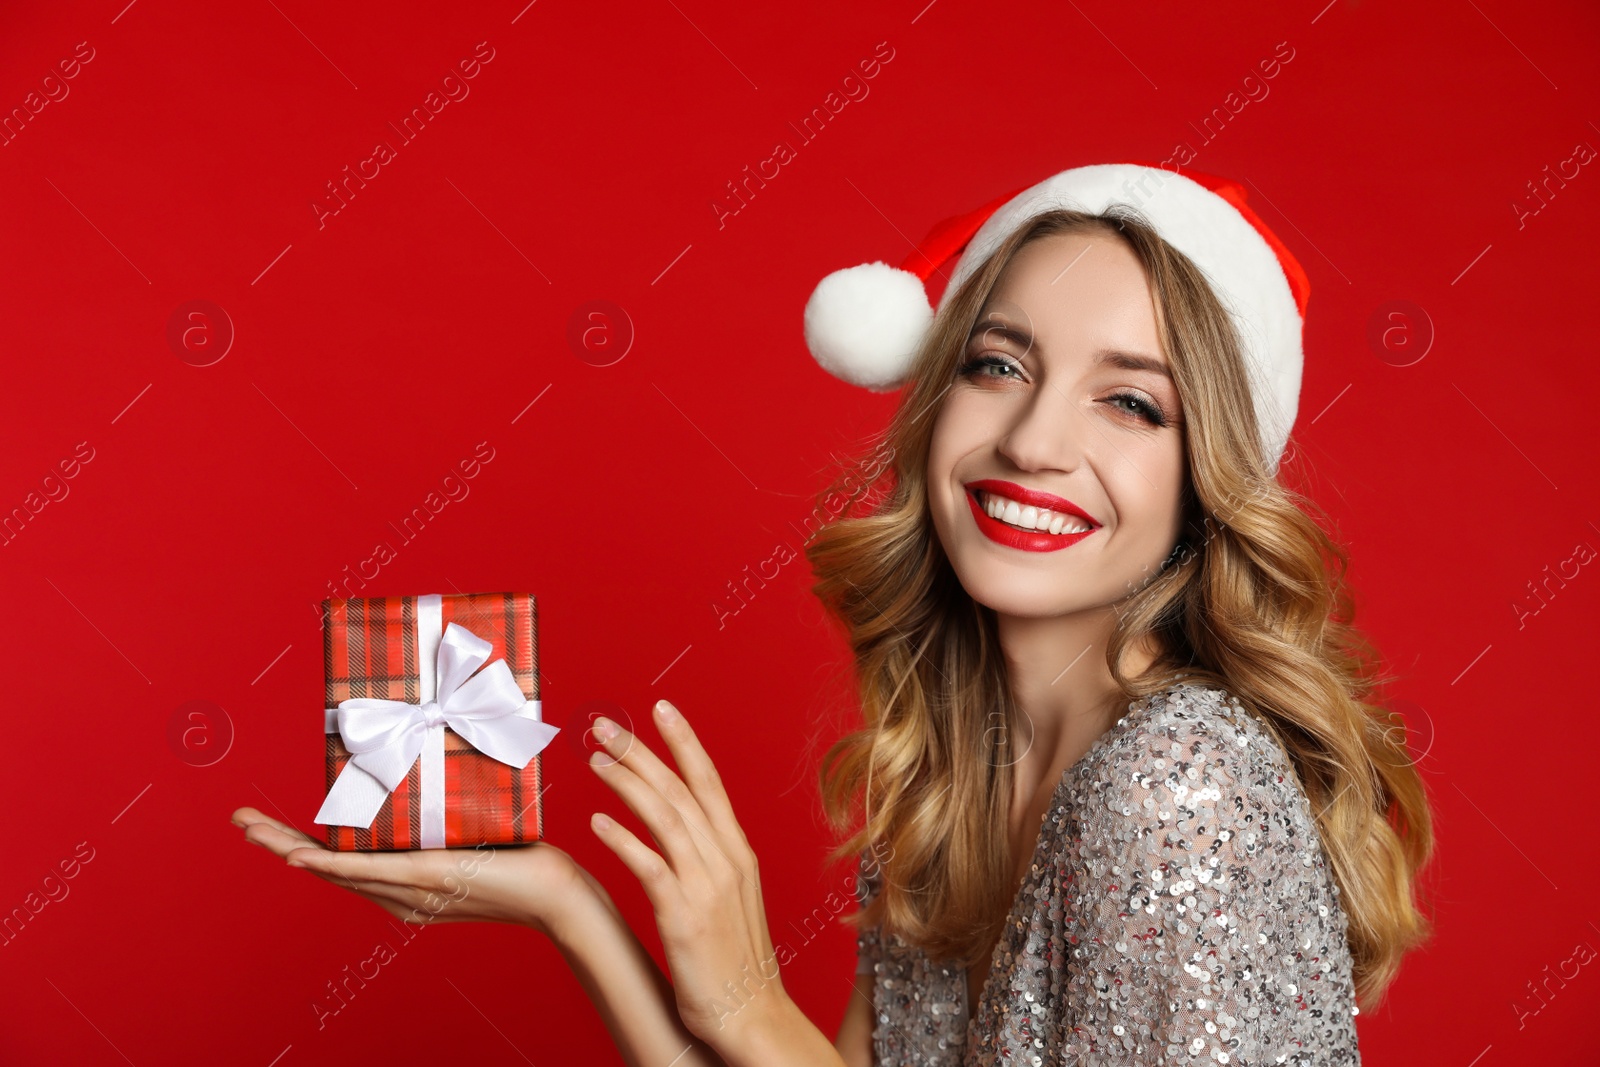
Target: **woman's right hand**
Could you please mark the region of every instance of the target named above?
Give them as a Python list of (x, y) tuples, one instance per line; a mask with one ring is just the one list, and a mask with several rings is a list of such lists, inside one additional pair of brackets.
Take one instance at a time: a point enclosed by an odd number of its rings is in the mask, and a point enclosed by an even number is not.
[(490, 921), (528, 925), (552, 939), (594, 1005), (630, 1067), (671, 1063), (676, 1067), (722, 1067), (723, 1061), (686, 1029), (678, 1015), (671, 984), (627, 924), (605, 889), (566, 852), (544, 841), (518, 846), (378, 852), (341, 852), (251, 807), (233, 813), (233, 822), (244, 829), (246, 839), (332, 883), (362, 896), (406, 922)]
[(582, 914), (596, 899), (615, 915), (618, 911), (603, 887), (566, 852), (544, 841), (500, 848), (410, 850), (395, 852), (341, 852), (253, 808), (244, 806), (233, 813), (232, 822), (244, 829), (245, 839), (328, 881), (373, 902), (404, 921), (420, 924), (456, 921), (489, 921), (527, 925), (552, 938), (568, 917)]

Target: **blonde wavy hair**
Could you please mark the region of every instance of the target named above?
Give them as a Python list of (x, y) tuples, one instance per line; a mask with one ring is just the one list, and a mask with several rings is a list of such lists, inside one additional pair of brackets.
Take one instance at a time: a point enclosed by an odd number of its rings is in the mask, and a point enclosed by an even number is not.
[[(993, 729), (997, 710), (1005, 723), (1019, 723), (993, 613), (962, 589), (936, 536), (927, 500), (926, 467), (936, 406), (953, 379), (971, 330), (1004, 268), (1026, 243), (1055, 233), (1105, 233), (1124, 240), (1141, 262), (1153, 292), (1160, 336), (1181, 398), (1189, 478), (1183, 501), (1186, 534), (1158, 572), (1129, 587), (1107, 653), (1107, 667), (1128, 702), (1162, 691), (1177, 679), (1222, 687), (1265, 723), (1290, 755), (1306, 792), (1345, 908), (1358, 1004), (1370, 1011), (1396, 976), (1403, 954), (1431, 936), (1432, 925), (1414, 899), (1418, 875), (1434, 851), (1430, 807), (1399, 717), (1378, 704), (1377, 655), (1353, 625), (1347, 554), (1310, 515), (1323, 516), (1310, 500), (1281, 485), (1261, 455), (1244, 358), (1230, 319), (1203, 274), (1132, 209), (1114, 208), (1104, 216), (1055, 209), (1018, 228), (959, 288), (931, 324), (889, 427), (871, 443), (874, 454), (891, 457), (860, 490), (857, 465), (837, 475), (823, 496), (853, 501), (836, 520), (815, 531), (804, 550), (817, 579), (812, 590), (843, 626), (852, 652), (863, 725), (832, 744), (821, 759), (820, 780), (825, 817), (843, 840), (827, 856), (832, 863), (872, 848), (889, 874), (867, 907), (841, 920), (854, 927), (882, 925), (937, 958), (987, 966), (981, 954), (998, 939), (1016, 890), (1007, 827), (1014, 729)], [(1159, 651), (1155, 662), (1134, 677), (1124, 673), (1124, 657), (1148, 637)]]

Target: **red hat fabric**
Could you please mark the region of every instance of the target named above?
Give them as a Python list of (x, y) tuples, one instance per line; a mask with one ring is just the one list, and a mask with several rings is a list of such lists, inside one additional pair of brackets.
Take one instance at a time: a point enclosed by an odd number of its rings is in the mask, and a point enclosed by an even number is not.
[(960, 256), (939, 303), (941, 308), (961, 283), (1013, 231), (1035, 215), (1054, 208), (1071, 208), (1099, 215), (1115, 205), (1137, 210), (1167, 242), (1190, 258), (1207, 277), (1236, 326), (1246, 358), (1265, 460), (1275, 470), (1297, 411), (1303, 361), (1303, 325), (1310, 282), (1294, 255), (1248, 205), (1244, 189), (1232, 180), (1191, 170), (1182, 175), (1144, 161), (1071, 168), (1035, 185), (1012, 192), (966, 214), (941, 221), (897, 269), (879, 261), (830, 273), (815, 289), (804, 312), (807, 345), (821, 366), (846, 382), (879, 391), (903, 386), (913, 357), (934, 315), (923, 283), (950, 258)]

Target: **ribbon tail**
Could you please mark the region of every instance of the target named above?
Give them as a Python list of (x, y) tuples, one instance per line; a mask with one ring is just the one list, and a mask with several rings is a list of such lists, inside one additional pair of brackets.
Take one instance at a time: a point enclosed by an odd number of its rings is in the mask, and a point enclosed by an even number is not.
[(499, 762), (521, 769), (552, 739), (557, 729), (527, 715), (531, 704), (522, 693), (504, 660), (496, 660), (457, 689), (444, 707), (445, 721), (475, 748)]
[(482, 753), (500, 762), (520, 769), (525, 767), (532, 757), (546, 747), (560, 729), (550, 724), (517, 715), (508, 715), (487, 720), (464, 719), (449, 722), (452, 728)]
[(347, 763), (332, 787), (313, 821), (319, 824), (370, 828), (391, 792), (382, 783), (354, 763)]
[(534, 724), (536, 728), (534, 754), (543, 750), (560, 730), (560, 728), (537, 720)]

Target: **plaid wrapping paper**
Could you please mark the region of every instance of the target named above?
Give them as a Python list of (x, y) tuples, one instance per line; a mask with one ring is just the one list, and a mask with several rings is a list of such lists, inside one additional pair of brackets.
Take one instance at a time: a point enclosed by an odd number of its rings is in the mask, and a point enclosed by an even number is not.
[[(326, 599), (323, 606), (327, 708), (336, 708), (342, 700), (365, 697), (420, 703), (420, 684), (416, 649), (417, 597)], [(541, 768), (538, 754), (520, 771), (479, 752), (454, 731), (445, 726), (445, 847), (531, 842), (542, 837)], [(527, 700), (539, 699), (536, 601), (533, 595), (520, 593), (442, 594), (442, 629), (455, 621), (494, 646), (485, 666), (503, 657)], [(343, 851), (402, 850), (420, 848), (420, 809), (421, 763), (418, 759), (400, 785), (388, 797), (370, 828), (327, 825), (329, 847)], [(329, 790), (351, 757), (337, 732), (326, 733), (326, 783)]]

